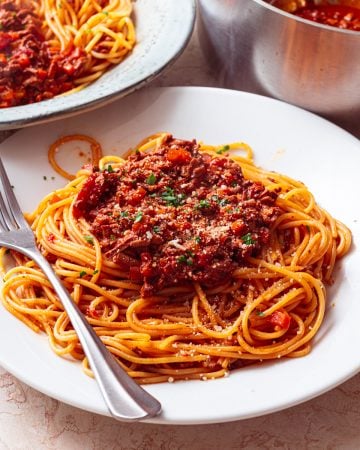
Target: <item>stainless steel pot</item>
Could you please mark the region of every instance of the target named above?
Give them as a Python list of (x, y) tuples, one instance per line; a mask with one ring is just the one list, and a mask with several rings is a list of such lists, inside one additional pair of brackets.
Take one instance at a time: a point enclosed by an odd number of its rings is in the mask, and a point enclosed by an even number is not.
[(348, 127), (360, 127), (360, 32), (343, 30), (307, 21), (283, 11), (261, 0), (199, 0), (200, 21), (199, 26), (200, 40), (209, 61), (222, 78), (224, 86), (272, 96), (321, 114)]

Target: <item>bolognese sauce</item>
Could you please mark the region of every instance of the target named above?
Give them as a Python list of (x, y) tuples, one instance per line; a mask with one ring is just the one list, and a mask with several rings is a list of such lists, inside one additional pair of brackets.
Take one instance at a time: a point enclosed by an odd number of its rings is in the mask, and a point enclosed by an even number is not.
[(0, 1), (0, 108), (28, 104), (51, 98), (55, 96), (70, 90), (74, 87), (74, 80), (82, 74), (86, 66), (87, 58), (84, 51), (78, 48), (72, 47), (62, 52), (53, 47), (46, 41), (42, 31), (42, 23), (30, 6), (23, 7), (12, 0)]
[(142, 283), (142, 295), (148, 296), (165, 287), (196, 282), (208, 287), (215, 286), (230, 280), (233, 270), (245, 263), (245, 258), (258, 253), (270, 240), (270, 228), (281, 212), (275, 204), (277, 194), (269, 191), (260, 183), (246, 180), (239, 165), (224, 156), (214, 157), (200, 151), (196, 141), (177, 140), (168, 135), (157, 149), (146, 152), (134, 152), (120, 168), (115, 170), (110, 166), (104, 171), (94, 169), (79, 193), (73, 207), (74, 217), (84, 217), (91, 225), (91, 231), (99, 241), (105, 257), (120, 265), (129, 272), (130, 279)]

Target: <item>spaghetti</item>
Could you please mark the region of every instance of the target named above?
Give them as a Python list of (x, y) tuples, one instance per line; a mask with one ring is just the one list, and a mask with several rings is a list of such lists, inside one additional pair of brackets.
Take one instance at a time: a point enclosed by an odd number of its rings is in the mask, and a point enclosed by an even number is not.
[(6, 0), (0, 4), (0, 65), (3, 74), (0, 78), (0, 107), (13, 106), (36, 102), (62, 94), (77, 91), (100, 77), (108, 68), (121, 62), (132, 49), (136, 41), (134, 24), (131, 18), (132, 8), (131, 0), (39, 0)]
[[(140, 383), (152, 383), (182, 379), (211, 379), (225, 376), (230, 370), (250, 362), (306, 355), (324, 317), (326, 302), (324, 283), (331, 283), (336, 261), (348, 252), (352, 237), (346, 226), (333, 218), (316, 203), (312, 194), (302, 183), (280, 174), (269, 172), (255, 166), (251, 149), (242, 143), (216, 147), (172, 139), (169, 135), (160, 134), (142, 142), (126, 160), (115, 156), (101, 158), (98, 169), (83, 168), (67, 186), (46, 196), (29, 217), (39, 246), (99, 336), (124, 369)], [(82, 360), (85, 372), (91, 375), (91, 370), (68, 318), (47, 280), (34, 263), (15, 252), (16, 266), (5, 273), (1, 299), (8, 310), (36, 332), (43, 331), (47, 333), (51, 347), (57, 354)], [(98, 227), (94, 217), (107, 216), (103, 206), (114, 206), (109, 199), (121, 192), (109, 188), (92, 202), (86, 191), (96, 176), (105, 186), (109, 179), (126, 183), (126, 175), (137, 168), (136, 164), (143, 164), (143, 171), (138, 171), (137, 185), (128, 191), (147, 185), (146, 193), (139, 201), (120, 203), (116, 208), (121, 226), (114, 231), (115, 239)], [(119, 241), (118, 231), (128, 235), (130, 228), (143, 222), (154, 230), (150, 235), (147, 230), (143, 234), (150, 242), (124, 246), (114, 253), (113, 241)], [(184, 241), (185, 230), (175, 242), (170, 232), (183, 222), (184, 214), (194, 214), (189, 239)], [(172, 276), (160, 280), (166, 271), (155, 272), (156, 276), (146, 271), (149, 256), (159, 269), (164, 261), (173, 261)], [(181, 184), (174, 184), (170, 192), (161, 182), (154, 161), (162, 160), (161, 174), (167, 185), (174, 171), (178, 173)], [(166, 228), (168, 223), (153, 224), (160, 214), (174, 214), (179, 224)], [(180, 190), (190, 164), (189, 181), (200, 178), (190, 191)], [(216, 220), (229, 220), (229, 227), (210, 237)], [(197, 172), (194, 158), (210, 169), (208, 174)], [(235, 205), (248, 213), (239, 229), (239, 211), (232, 211)], [(228, 260), (217, 257), (225, 249), (231, 261), (229, 266), (221, 266)], [(216, 279), (216, 266), (220, 271), (227, 267), (231, 270)], [(145, 207), (160, 208), (147, 220), (148, 211)], [(205, 251), (211, 256), (205, 265), (201, 258)], [(132, 260), (137, 262), (138, 271), (131, 272)], [(250, 205), (257, 215), (249, 219)], [(231, 152), (236, 149), (243, 151), (240, 157)], [(209, 179), (213, 182), (214, 193), (210, 193)], [(210, 279), (206, 277), (207, 270), (215, 274)], [(154, 176), (143, 172), (146, 165)], [(201, 207), (192, 209), (193, 201)], [(212, 243), (221, 240), (220, 248)], [(147, 282), (152, 289), (143, 289)], [(128, 261), (118, 255), (129, 256)], [(162, 240), (156, 240), (157, 231)]]

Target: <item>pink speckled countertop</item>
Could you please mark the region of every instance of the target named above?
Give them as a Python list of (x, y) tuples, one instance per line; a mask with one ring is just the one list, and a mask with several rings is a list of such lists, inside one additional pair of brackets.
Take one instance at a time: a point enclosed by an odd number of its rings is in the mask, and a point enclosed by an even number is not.
[[(216, 425), (176, 426), (165, 426), (142, 424), (128, 424), (120, 423), (108, 418), (85, 412), (61, 403), (38, 392), (20, 382), (0, 367), (0, 450), (41, 450), (56, 449), (79, 450), (99, 450), (124, 449), (128, 450), (179, 449), (185, 450), (238, 449), (355, 449), (360, 448), (360, 374), (337, 388), (311, 401), (275, 414), (243, 421)], [(152, 84), (158, 86), (187, 85), (222, 86), (216, 75), (207, 66), (199, 46), (196, 32), (187, 49), (175, 65)], [(0, 139), (6, 136), (0, 133)]]

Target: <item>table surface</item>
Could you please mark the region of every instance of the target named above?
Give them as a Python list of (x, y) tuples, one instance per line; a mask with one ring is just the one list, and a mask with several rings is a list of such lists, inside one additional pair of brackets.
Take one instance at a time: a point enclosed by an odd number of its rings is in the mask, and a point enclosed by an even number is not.
[[(44, 395), (23, 384), (0, 367), (0, 450), (35, 449), (106, 450), (117, 449), (135, 450), (172, 449), (230, 449), (249, 448), (270, 449), (275, 448), (288, 449), (351, 449), (360, 448), (360, 374), (337, 388), (315, 399), (298, 406), (270, 415), (238, 422), (212, 425), (176, 426), (165, 426), (145, 424), (124, 424), (111, 419), (79, 410)], [(175, 64), (151, 84), (157, 86), (186, 85), (222, 86), (220, 81), (207, 65), (199, 47), (198, 39), (195, 33), (187, 49)], [(4, 139), (5, 133), (0, 134), (0, 140)]]

